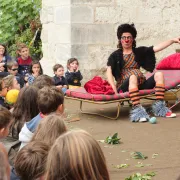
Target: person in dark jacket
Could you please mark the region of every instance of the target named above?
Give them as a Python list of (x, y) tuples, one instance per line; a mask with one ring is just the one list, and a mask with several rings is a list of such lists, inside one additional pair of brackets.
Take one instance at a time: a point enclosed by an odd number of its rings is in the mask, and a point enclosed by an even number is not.
[(69, 88), (76, 88), (81, 86), (81, 82), (79, 82), (83, 79), (83, 75), (82, 77), (80, 70), (79, 72), (79, 63), (77, 59), (75, 58), (70, 58), (67, 63), (67, 69), (68, 69), (66, 73), (65, 72), (65, 76), (68, 82)]
[[(165, 89), (164, 82), (164, 77), (162, 72), (156, 72), (153, 76), (146, 80), (145, 76), (143, 74), (140, 70), (140, 66), (141, 67), (148, 71), (153, 72), (156, 62), (155, 53), (160, 51), (164, 49), (174, 43), (180, 43), (180, 37), (169, 40), (161, 43), (155, 46), (145, 47), (144, 46), (136, 48), (136, 40), (137, 33), (136, 29), (133, 24), (123, 24), (118, 27), (117, 32), (118, 42), (119, 40), (118, 46), (118, 50), (115, 51), (109, 56), (107, 64), (107, 78), (115, 93), (115, 94), (129, 91), (131, 101), (133, 106), (132, 110), (130, 114), (130, 118), (132, 122), (143, 121), (147, 121), (149, 118), (149, 116), (144, 108), (140, 104), (140, 99), (139, 90), (144, 89), (151, 89), (155, 88), (156, 101), (152, 107), (152, 111), (155, 116), (170, 117), (175, 117), (176, 115), (169, 110), (165, 105), (164, 98)], [(117, 82), (115, 86), (114, 77)]]
[(60, 64), (56, 64), (53, 66), (53, 70), (55, 75), (53, 78), (55, 83), (55, 85), (58, 89), (62, 90), (64, 94), (65, 94), (68, 87), (68, 83), (65, 77), (64, 76), (64, 67)]

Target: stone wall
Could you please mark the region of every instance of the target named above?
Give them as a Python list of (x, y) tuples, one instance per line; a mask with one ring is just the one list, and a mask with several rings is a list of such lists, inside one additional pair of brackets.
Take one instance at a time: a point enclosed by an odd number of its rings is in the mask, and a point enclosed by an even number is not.
[[(104, 77), (107, 59), (110, 53), (116, 49), (117, 41), (116, 34), (116, 30), (119, 24), (124, 23), (135, 23), (138, 32), (137, 41), (137, 46), (142, 46), (140, 45), (149, 46), (154, 45), (160, 42), (174, 37), (179, 36), (180, 24), (179, 11), (180, 13), (180, 4), (175, 0), (116, 0), (42, 0), (43, 4), (41, 15), (41, 19), (43, 26), (42, 34), (43, 52), (43, 58), (41, 62), (46, 73), (52, 75), (52, 66), (56, 63), (61, 63), (66, 67), (67, 58), (74, 57), (79, 58), (80, 65), (80, 69), (84, 77), (84, 82), (96, 75), (100, 75)], [(159, 60), (165, 56), (174, 52), (178, 45), (173, 45), (168, 48), (158, 53), (157, 54), (157, 60)]]

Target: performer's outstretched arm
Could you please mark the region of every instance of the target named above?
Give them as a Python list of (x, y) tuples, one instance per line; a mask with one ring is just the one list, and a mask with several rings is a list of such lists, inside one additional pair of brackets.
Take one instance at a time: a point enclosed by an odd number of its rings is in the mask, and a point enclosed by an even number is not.
[(154, 52), (158, 52), (166, 48), (174, 43), (179, 43), (180, 45), (180, 37), (179, 37), (169, 40), (163, 42), (153, 47)]

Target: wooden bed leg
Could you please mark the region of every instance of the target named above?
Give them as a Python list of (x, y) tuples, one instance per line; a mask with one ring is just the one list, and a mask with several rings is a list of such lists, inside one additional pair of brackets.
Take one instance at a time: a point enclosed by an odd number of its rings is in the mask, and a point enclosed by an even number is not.
[(104, 117), (109, 119), (116, 120), (118, 119), (120, 113), (121, 103), (122, 102), (118, 102), (117, 108), (117, 112), (115, 117), (106, 116), (102, 114), (89, 112), (85, 111), (82, 110), (82, 105), (83, 101), (80, 101), (80, 109), (81, 113), (85, 114), (96, 115)]

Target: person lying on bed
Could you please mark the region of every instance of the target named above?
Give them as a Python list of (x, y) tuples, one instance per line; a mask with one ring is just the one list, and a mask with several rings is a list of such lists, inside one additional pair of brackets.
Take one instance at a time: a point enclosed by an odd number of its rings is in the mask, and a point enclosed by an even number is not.
[[(180, 37), (169, 40), (161, 43), (155, 46), (145, 47), (140, 47), (136, 48), (136, 40), (137, 33), (136, 29), (133, 24), (123, 24), (118, 27), (117, 31), (117, 35), (119, 43), (118, 46), (118, 50), (115, 51), (109, 56), (107, 64), (107, 78), (115, 93), (115, 94), (124, 92), (129, 91), (131, 101), (133, 105), (132, 109), (130, 113), (130, 118), (132, 122), (138, 122), (147, 121), (150, 117), (140, 103), (140, 99), (139, 90), (146, 89), (151, 89), (155, 88), (156, 100), (152, 106), (152, 111), (155, 116), (168, 117), (174, 117), (177, 115), (173, 113), (166, 107), (164, 99), (165, 88), (164, 81), (164, 77), (162, 72), (157, 72), (147, 80), (143, 74), (140, 70), (140, 66), (141, 67), (150, 72), (153, 72), (156, 62), (155, 53), (161, 51), (169, 46), (174, 43), (180, 43)], [(115, 86), (114, 77), (116, 81), (116, 85)]]

